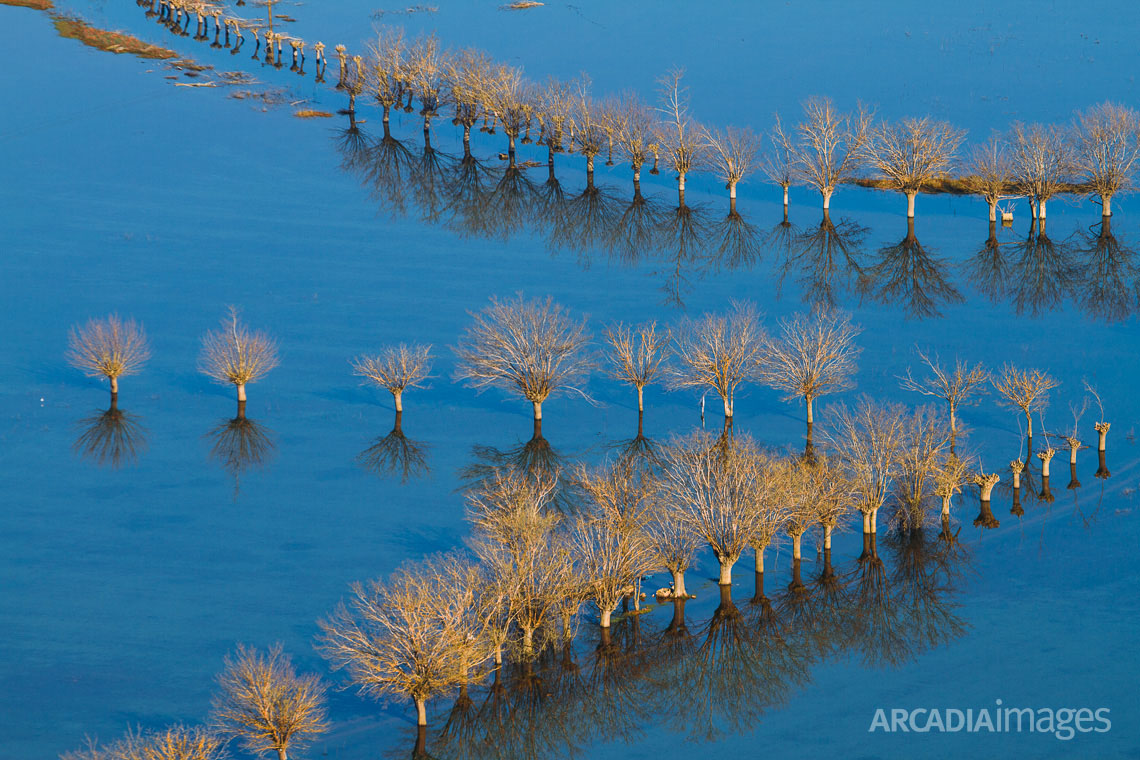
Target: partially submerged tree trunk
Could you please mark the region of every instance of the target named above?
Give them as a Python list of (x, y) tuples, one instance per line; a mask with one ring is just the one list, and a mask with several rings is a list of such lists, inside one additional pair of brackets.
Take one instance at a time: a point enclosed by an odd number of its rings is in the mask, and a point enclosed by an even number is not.
[(535, 421), (541, 421), (542, 417), (542, 401), (533, 401), (533, 412)]
[(236, 385), (237, 391), (237, 400), (240, 402), (244, 402), (247, 400), (246, 393), (246, 388), (244, 383), (240, 383)]
[(727, 557), (718, 556), (719, 572), (718, 584), (723, 586), (732, 584), (732, 570), (735, 560)]
[(638, 406), (639, 416), (644, 410), (643, 393), (644, 387), (639, 385), (637, 388), (638, 402)]
[(1103, 452), (1106, 450), (1106, 437), (1110, 427), (1110, 423), (1104, 422), (1097, 422), (1094, 427), (1098, 435), (1098, 451)]
[(789, 203), (789, 188), (786, 184), (782, 186), (783, 192), (783, 204), (784, 208), (785, 222), (787, 218), (787, 210)]
[(944, 517), (949, 517), (951, 506), (951, 493), (943, 493), (941, 496), (942, 502), (941, 515)]
[(1050, 448), (1037, 454), (1038, 458), (1042, 461), (1042, 476), (1047, 478), (1050, 474), (1050, 463), (1055, 453), (1054, 449)]
[(417, 713), (417, 726), (427, 726), (426, 707), (426, 701), (422, 698), (416, 697), (414, 700)]
[(997, 216), (997, 199), (992, 199), (988, 201), (988, 218), (991, 225), (991, 229), (996, 226)]
[(1106, 453), (1103, 449), (1098, 452), (1098, 469), (1095, 476), (1100, 479), (1106, 479), (1112, 476), (1106, 465)]
[(670, 570), (673, 580), (673, 594), (674, 598), (683, 598), (687, 597), (687, 593), (685, 583), (685, 570)]
[(822, 207), (824, 211), (829, 210), (831, 197), (834, 192), (834, 188), (825, 188), (821, 190), (822, 200)]
[(907, 207), (907, 216), (909, 219), (913, 219), (915, 215), (915, 202), (917, 191), (910, 190), (906, 191)]
[(602, 608), (600, 611), (600, 628), (607, 629), (611, 626), (612, 609)]
[(1101, 197), (1102, 205), (1102, 218), (1111, 217), (1112, 213), (1111, 207), (1112, 195), (1110, 194)]
[(824, 526), (824, 547), (825, 551), (830, 551), (832, 538), (833, 527), (830, 523)]
[(793, 559), (797, 560), (797, 561), (801, 559), (802, 534), (797, 534), (793, 536)]
[(402, 390), (396, 390), (392, 391), (394, 402), (395, 410), (398, 414), (402, 412)]

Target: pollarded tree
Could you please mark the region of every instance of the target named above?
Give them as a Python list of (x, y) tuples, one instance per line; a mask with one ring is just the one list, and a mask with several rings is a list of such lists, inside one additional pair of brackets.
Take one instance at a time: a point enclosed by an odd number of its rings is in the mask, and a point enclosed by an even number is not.
[(545, 144), (548, 150), (548, 171), (553, 174), (555, 153), (565, 150), (564, 143), (570, 131), (575, 90), (573, 85), (551, 78), (538, 91), (536, 98), (536, 114), (541, 126), (541, 143)]
[(353, 584), (351, 606), (341, 605), (329, 618), (320, 622), (321, 634), (320, 647), (336, 669), (345, 668), (353, 682), (364, 692), (378, 698), (407, 698), (416, 706), (418, 725), (427, 725), (426, 704), (428, 700), (465, 684), (470, 670), (490, 654), (470, 624), (471, 618), (466, 607), (472, 601), (464, 595), (457, 594), (432, 560), (403, 566), (387, 580)]
[(431, 367), (431, 345), (416, 344), (411, 346), (402, 343), (397, 346), (384, 348), (379, 354), (372, 356), (362, 355), (353, 360), (354, 374), (368, 379), (392, 393), (397, 414), (402, 411), (402, 393), (409, 388), (422, 387), (422, 382), (428, 377)]
[[(941, 516), (948, 519), (950, 514), (951, 498), (962, 491), (963, 486), (971, 482), (973, 474), (976, 469), (976, 463), (969, 459), (964, 459), (951, 452), (940, 462), (934, 474), (934, 494), (941, 499)], [(1016, 483), (1016, 473), (1021, 470), (1015, 470), (1015, 485)]]
[(804, 120), (797, 125), (794, 164), (795, 174), (802, 183), (817, 190), (821, 194), (823, 209), (829, 209), (831, 197), (839, 185), (853, 178), (861, 163), (864, 149), (871, 135), (872, 114), (860, 105), (854, 114), (838, 112), (830, 99), (817, 97), (804, 101)]
[(109, 380), (113, 406), (118, 395), (118, 381), (120, 377), (136, 374), (150, 357), (149, 344), (142, 326), (133, 320), (122, 321), (117, 315), (113, 314), (103, 319), (91, 319), (85, 325), (73, 327), (69, 334), (68, 360), (71, 365), (81, 370), (89, 377), (105, 377)]
[(730, 423), (733, 417), (735, 393), (740, 384), (757, 377), (760, 363), (765, 354), (766, 336), (755, 307), (748, 303), (734, 302), (728, 315), (709, 313), (698, 319), (687, 319), (680, 324), (675, 335), (676, 364), (672, 369), (674, 389), (690, 388), (715, 391), (723, 401), (726, 422)]
[(907, 199), (907, 217), (913, 219), (916, 195), (925, 185), (942, 176), (950, 169), (956, 153), (966, 133), (945, 122), (924, 117), (919, 119), (908, 118), (897, 124), (882, 124), (871, 130), (870, 138), (864, 147), (868, 162), (887, 179), (893, 189), (903, 193)]
[(664, 454), (661, 481), (661, 498), (691, 524), (692, 530), (712, 549), (720, 567), (719, 582), (722, 586), (732, 583), (732, 567), (753, 541), (762, 524), (774, 522), (772, 508), (777, 501), (771, 497), (777, 492), (769, 461), (750, 438), (741, 436), (719, 443), (707, 433), (697, 433), (670, 446)]
[(795, 171), (797, 151), (794, 142), (793, 136), (786, 131), (778, 114), (775, 117), (775, 124), (770, 135), (768, 151), (762, 157), (761, 167), (768, 180), (782, 189), (785, 220), (787, 217), (787, 210), (789, 203), (789, 189), (795, 179)]
[(453, 123), (463, 127), (464, 157), (471, 156), (470, 137), (471, 131), (485, 111), (487, 95), (492, 85), (494, 69), (493, 63), (486, 53), (472, 49), (466, 49), (447, 59), (446, 64), (447, 85), (451, 92), (450, 99), (454, 105), (456, 114)]
[(383, 108), (383, 124), (386, 135), (388, 133), (391, 109), (400, 105), (406, 89), (407, 57), (407, 48), (402, 29), (382, 27), (378, 31), (376, 40), (369, 49), (368, 86), (376, 101)]
[(905, 534), (923, 528), (926, 520), (926, 508), (929, 497), (933, 495), (939, 472), (943, 465), (949, 442), (938, 414), (931, 407), (920, 407), (904, 417), (901, 423), (902, 432), (897, 452), (894, 479), (895, 492), (900, 509), (894, 514), (894, 527)]
[(533, 406), (536, 429), (541, 423), (543, 402), (554, 393), (566, 390), (583, 393), (576, 385), (585, 378), (590, 365), (581, 350), (590, 342), (585, 322), (572, 321), (565, 309), (548, 297), (544, 300), (525, 300), (520, 293), (516, 298), (501, 301), (493, 296), (489, 306), (477, 314), (471, 314), (475, 321), (465, 332), (455, 350), (458, 360), (455, 378), (479, 390), (489, 387), (518, 390)]
[(643, 394), (644, 388), (656, 378), (670, 353), (671, 332), (667, 329), (658, 330), (656, 322), (645, 323), (632, 327), (619, 322), (605, 330), (605, 339), (612, 351), (609, 357), (612, 366), (611, 373), (614, 378), (634, 386), (637, 390), (639, 415), (644, 411)]
[(451, 94), (446, 85), (450, 54), (444, 50), (438, 38), (433, 34), (416, 39), (407, 49), (406, 60), (407, 75), (412, 89), (420, 99), (421, 105), (420, 113), (424, 120), (423, 129), (426, 143), (429, 137), (431, 121), (446, 104), (447, 99)]
[(1046, 219), (1046, 202), (1063, 190), (1074, 169), (1074, 151), (1067, 131), (1060, 126), (1016, 122), (1011, 126), (1012, 132), (1010, 141), (1015, 183), (1023, 194), (1029, 197), (1034, 219)]
[(620, 96), (617, 106), (619, 117), (616, 121), (617, 127), (616, 140), (619, 149), (629, 162), (633, 175), (635, 193), (640, 193), (641, 168), (658, 149), (653, 115), (649, 108), (642, 103), (635, 93), (626, 93)]
[(588, 497), (588, 508), (577, 516), (570, 544), (584, 582), (585, 598), (596, 605), (600, 613), (600, 627), (609, 629), (612, 615), (624, 597), (631, 595), (639, 599), (640, 578), (658, 567), (653, 547), (643, 531), (652, 497), (652, 483), (648, 481), (643, 470), (618, 463), (597, 473), (581, 470), (578, 478)]
[(524, 127), (528, 123), (534, 107), (529, 87), (523, 78), (521, 69), (507, 66), (499, 66), (492, 72), (484, 97), (484, 107), (502, 127), (508, 138), (508, 160), (511, 167), (516, 166), (516, 142)]
[(863, 515), (863, 533), (868, 534), (877, 533), (877, 513), (887, 498), (897, 471), (898, 456), (903, 437), (902, 420), (906, 410), (900, 405), (876, 403), (864, 397), (852, 410), (841, 404), (829, 410), (829, 423), (826, 437), (829, 447), (842, 466), (848, 477), (855, 505)]
[(569, 125), (571, 146), (587, 159), (587, 185), (592, 188), (594, 179), (594, 162), (597, 155), (603, 150), (608, 140), (606, 125), (605, 109), (593, 100), (590, 91), (590, 79), (583, 74), (576, 84), (571, 98)]
[(802, 459), (795, 465), (805, 471), (803, 475), (807, 480), (816, 519), (823, 528), (823, 548), (830, 551), (833, 532), (843, 527), (845, 519), (854, 506), (850, 483), (847, 474), (833, 456), (817, 455), (809, 459)]
[(854, 342), (862, 329), (852, 324), (848, 316), (834, 311), (817, 310), (813, 315), (796, 314), (791, 320), (782, 320), (779, 338), (768, 339), (764, 359), (760, 365), (760, 377), (766, 384), (785, 393), (785, 400), (801, 398), (805, 401), (809, 441), (814, 420), (813, 411), (814, 400), (821, 396), (852, 388), (851, 377), (857, 369), (856, 360), (861, 350)]
[(682, 85), (684, 70), (678, 68), (670, 71), (659, 80), (662, 102), (660, 109), (662, 116), (660, 144), (663, 152), (667, 157), (668, 164), (677, 174), (679, 206), (685, 207), (684, 193), (687, 174), (703, 167), (708, 155), (708, 143), (705, 131), (689, 114), (689, 100), (687, 88)]
[(287, 760), (288, 750), (303, 746), (309, 740), (327, 729), (324, 686), (315, 674), (299, 676), (280, 643), (263, 653), (240, 645), (235, 655), (226, 658), (224, 671), (217, 678), (220, 691), (213, 700), (213, 718), (222, 734), (237, 739), (246, 751), (259, 755), (275, 751), (280, 760)]
[(1140, 157), (1140, 114), (1128, 106), (1106, 102), (1077, 113), (1075, 128), (1076, 139), (1075, 166), (1080, 177), (1099, 198), (1104, 218), (1112, 215), (1111, 202), (1115, 195), (1131, 189), (1137, 161)]
[(202, 339), (202, 349), (199, 361), (199, 370), (221, 385), (233, 384), (236, 388), (239, 405), (246, 401), (246, 385), (257, 381), (279, 364), (275, 342), (265, 332), (249, 330), (239, 319), (238, 312), (234, 307), (230, 307), (228, 318), (223, 318), (220, 330), (206, 332)]
[(972, 366), (956, 357), (953, 367), (942, 367), (936, 354), (931, 355), (918, 349), (918, 355), (930, 370), (930, 375), (917, 380), (908, 369), (905, 377), (900, 378), (900, 385), (902, 389), (943, 400), (947, 403), (952, 447), (958, 432), (957, 423), (957, 412), (960, 407), (971, 403), (974, 396), (984, 392), (984, 386), (990, 379), (990, 374), (980, 362)]
[(754, 166), (760, 146), (760, 138), (747, 128), (728, 127), (725, 131), (705, 129), (705, 141), (709, 146), (709, 159), (712, 167), (719, 177), (726, 182), (726, 188), (729, 192), (731, 209), (735, 212), (736, 189), (738, 184)]
[(1025, 415), (1027, 436), (1031, 440), (1033, 435), (1032, 413), (1044, 409), (1047, 405), (1049, 391), (1057, 387), (1059, 382), (1047, 374), (1036, 369), (1022, 371), (1010, 364), (1005, 364), (1000, 376), (994, 377), (991, 381), (995, 390), (1003, 401), (1010, 407), (1018, 409)]
[(990, 223), (996, 223), (998, 203), (1013, 196), (1010, 193), (1014, 177), (1014, 169), (1008, 146), (1003, 140), (993, 135), (985, 144), (974, 147), (963, 168), (963, 182), (969, 191), (982, 197), (988, 205)]

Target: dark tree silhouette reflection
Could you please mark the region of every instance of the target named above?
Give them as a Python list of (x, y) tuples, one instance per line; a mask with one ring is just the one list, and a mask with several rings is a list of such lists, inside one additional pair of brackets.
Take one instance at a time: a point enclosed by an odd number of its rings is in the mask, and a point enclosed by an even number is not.
[(100, 466), (109, 466), (113, 469), (135, 464), (139, 455), (147, 448), (146, 429), (141, 423), (141, 417), (118, 408), (117, 395), (112, 394), (109, 408), (78, 421), (75, 426), (79, 434), (72, 447), (74, 452)]
[(386, 435), (379, 438), (370, 446), (359, 454), (356, 459), (357, 463), (366, 470), (381, 477), (398, 475), (402, 484), (411, 479), (420, 477), (431, 471), (427, 459), (430, 448), (427, 444), (410, 439), (404, 433), (402, 427), (402, 412), (396, 411), (392, 430)]
[(212, 443), (210, 454), (234, 480), (234, 497), (239, 493), (241, 475), (251, 467), (261, 467), (271, 459), (275, 449), (270, 430), (261, 424), (247, 417), (245, 411), (245, 402), (238, 402), (237, 415), (232, 419), (222, 421), (204, 437)]
[(1027, 238), (1016, 247), (1016, 258), (1010, 281), (1014, 306), (1019, 315), (1027, 313), (1036, 318), (1057, 308), (1073, 293), (1080, 271), (1074, 255), (1075, 248), (1070, 241), (1055, 241), (1045, 233), (1044, 219), (1038, 224), (1032, 224)]
[(859, 289), (881, 303), (887, 305), (902, 305), (909, 317), (928, 318), (941, 316), (940, 305), (963, 302), (963, 298), (947, 277), (945, 260), (937, 257), (920, 243), (915, 233), (914, 217), (907, 218), (907, 233), (900, 242), (879, 249), (875, 263), (864, 270)]
[(779, 263), (778, 291), (782, 289), (784, 278), (791, 273), (803, 291), (802, 300), (813, 307), (830, 309), (836, 306), (836, 286), (847, 287), (853, 279), (856, 283), (862, 274), (861, 258), (864, 240), (869, 230), (850, 219), (842, 218), (838, 224), (832, 222), (829, 213), (825, 208), (820, 225), (807, 228), (791, 239), (785, 258)]
[(1107, 322), (1118, 322), (1127, 319), (1140, 307), (1140, 271), (1135, 262), (1135, 251), (1124, 241), (1114, 236), (1111, 226), (1111, 217), (1102, 217), (1102, 222), (1088, 231), (1080, 233), (1080, 244), (1078, 250), (1081, 260), (1079, 267), (1084, 279), (1076, 290), (1079, 306), (1089, 315)]

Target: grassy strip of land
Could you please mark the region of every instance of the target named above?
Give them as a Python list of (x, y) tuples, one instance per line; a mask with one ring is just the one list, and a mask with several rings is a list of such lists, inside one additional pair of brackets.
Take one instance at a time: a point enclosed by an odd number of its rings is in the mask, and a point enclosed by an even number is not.
[(305, 119), (316, 118), (330, 118), (334, 115), (330, 112), (308, 109), (303, 109), (295, 112), (294, 117)]
[(92, 26), (83, 20), (72, 17), (53, 14), (53, 22), (60, 36), (65, 38), (77, 40), (88, 46), (117, 54), (126, 53), (142, 58), (164, 60), (177, 58), (178, 54), (171, 50), (147, 43), (133, 36), (122, 33), (100, 29)]
[[(974, 194), (969, 177), (959, 178), (939, 178), (926, 181), (919, 192), (926, 194), (942, 194), (965, 195)], [(856, 186), (873, 189), (893, 191), (899, 190), (891, 180), (879, 178), (857, 178), (850, 182)], [(1093, 192), (1092, 188), (1082, 183), (1063, 183), (1060, 187), (1060, 192), (1075, 195), (1083, 195)], [(1013, 196), (1025, 194), (1013, 185), (1005, 187), (1005, 194)]]
[(51, 0), (0, 0), (0, 4), (18, 7), (24, 7), (44, 11), (50, 11), (53, 7)]

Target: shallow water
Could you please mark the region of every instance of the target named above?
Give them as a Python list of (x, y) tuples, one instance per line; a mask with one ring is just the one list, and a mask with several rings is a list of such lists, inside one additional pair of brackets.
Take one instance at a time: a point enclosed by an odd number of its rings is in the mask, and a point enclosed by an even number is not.
[[(528, 204), (522, 225), (495, 209), (488, 235), (457, 232), (455, 218), (426, 219), (416, 196), (394, 214), (387, 183), (376, 197), (348, 159), (345, 119), (303, 121), (211, 88), (173, 88), (163, 64), (115, 56), (59, 39), (41, 12), (0, 6), (13, 45), (1, 119), (4, 276), (1, 280), (0, 479), (7, 508), (0, 512), (0, 627), (7, 645), (0, 663), (0, 757), (48, 757), (81, 744), (84, 734), (115, 737), (128, 725), (202, 720), (208, 709), (212, 677), (237, 641), (260, 645), (280, 640), (304, 668), (328, 672), (311, 645), (317, 624), (355, 580), (385, 575), (402, 561), (461, 544), (465, 532), (458, 474), (478, 444), (509, 452), (530, 437), (528, 405), (496, 393), (477, 395), (452, 383), (450, 345), (491, 294), (549, 294), (597, 326), (611, 320), (673, 320), (747, 297), (762, 306), (770, 324), (816, 296), (798, 263), (779, 281), (783, 253), (766, 239), (751, 267), (711, 264), (707, 239), (691, 253), (661, 244), (634, 262), (618, 260), (601, 223), (586, 246), (562, 245)], [(864, 327), (857, 391), (914, 404), (896, 385), (917, 345), (999, 366), (1005, 360), (1046, 368), (1063, 382), (1045, 419), (1051, 431), (1067, 428), (1085, 376), (1096, 382), (1107, 404), (1110, 480), (1097, 480), (1092, 453), (1081, 453), (1079, 491), (1057, 475), (1052, 506), (1028, 499), (1018, 520), (1004, 491), (993, 502), (1002, 527), (982, 533), (971, 525), (978, 500), (972, 490), (954, 507), (969, 558), (951, 596), (963, 633), (892, 667), (869, 667), (853, 648), (813, 662), (782, 704), (766, 705), (764, 695), (782, 695), (778, 678), (756, 687), (763, 710), (706, 742), (684, 744), (701, 712), (683, 704), (683, 715), (631, 713), (630, 726), (575, 733), (573, 747), (599, 757), (682, 757), (694, 752), (804, 751), (881, 757), (957, 755), (1132, 756), (1140, 745), (1129, 684), (1138, 675), (1132, 633), (1137, 457), (1135, 270), (1123, 270), (1124, 312), (1084, 307), (1095, 259), (1083, 237), (1099, 215), (1092, 203), (1051, 203), (1049, 265), (1036, 282), (1017, 266), (1028, 227), (1023, 204), (1014, 229), (997, 231), (1012, 273), (997, 286), (966, 266), (988, 238), (983, 203), (972, 198), (920, 197), (917, 235), (962, 299), (933, 298), (938, 315), (923, 313), (931, 274), (890, 287), (874, 268), (907, 231), (899, 196), (845, 187), (833, 200), (833, 221), (868, 228), (855, 269), (836, 274), (833, 297)], [(918, 19), (887, 3), (865, 11), (795, 4), (686, 17), (687, 6), (552, 6), (523, 14), (446, 4), (436, 14), (389, 17), (462, 44), (472, 28), (487, 29), (479, 44), (539, 75), (589, 70), (599, 89), (633, 86), (644, 92), (670, 63), (686, 64), (699, 115), (760, 125), (814, 91), (878, 103), (884, 117), (929, 112), (969, 127), (975, 138), (1013, 118), (1056, 120), (1103, 97), (1129, 101), (1135, 92), (1126, 56), (1136, 20), (1112, 16), (1109, 5), (1083, 4), (1080, 18), (1002, 8), (963, 4)], [(145, 323), (155, 356), (141, 375), (124, 379), (119, 405), (138, 422), (136, 456), (115, 469), (75, 448), (107, 401), (106, 387), (65, 366), (67, 327), (114, 309)], [(234, 414), (232, 395), (196, 373), (197, 342), (231, 304), (280, 339), (282, 366), (250, 390), (249, 416), (264, 427), (264, 462), (236, 470), (214, 453), (216, 434)], [(1023, 707), (1111, 707), (1113, 731), (1060, 740), (1034, 734), (867, 734), (875, 707), (986, 707), (998, 698)], [(402, 431), (423, 446), (429, 471), (407, 479), (376, 476), (356, 460), (393, 426), (390, 400), (357, 384), (347, 361), (354, 355), (399, 339), (431, 342), (438, 350), (432, 387), (406, 396)], [(633, 394), (598, 375), (588, 387), (594, 403), (568, 397), (547, 403), (544, 436), (561, 455), (596, 460), (637, 430)], [(334, 729), (305, 756), (352, 757), (409, 753), (415, 737), (405, 705), (381, 706), (340, 691), (333, 696)], [(328, 111), (344, 104), (330, 89), (166, 33), (130, 2), (73, 6), (94, 23), (127, 30), (226, 70), (245, 66), (268, 85), (287, 84)], [(752, 389), (738, 400), (736, 427), (774, 445), (800, 445), (803, 411), (767, 389)], [(1016, 417), (990, 400), (962, 412), (986, 469), (1003, 472), (1020, 447)], [(356, 44), (367, 36), (373, 9), (354, 2), (295, 6), (297, 34)], [(695, 397), (649, 389), (645, 432), (657, 441), (700, 424)], [(754, 182), (741, 189), (740, 213), (761, 232), (780, 228), (779, 192)], [(686, 612), (698, 642), (718, 600), (710, 556), (689, 581), (698, 595)], [(691, 181), (688, 201), (716, 224), (727, 210), (722, 190), (708, 177)], [(793, 190), (791, 220), (805, 236), (820, 224), (817, 199)], [(1120, 199), (1112, 230), (1126, 247), (1140, 240), (1130, 198)], [(568, 199), (586, 187), (578, 157), (559, 156), (557, 174)], [(606, 198), (630, 198), (629, 173), (620, 166), (597, 173)], [(421, 159), (419, 118), (396, 117), (392, 133)], [(768, 594), (776, 599), (790, 580), (786, 552), (769, 560)], [(676, 205), (665, 174), (642, 183), (664, 214)], [(836, 567), (853, 570), (859, 539), (848, 534), (836, 543)], [(500, 139), (476, 134), (475, 153), (497, 171)], [(658, 607), (641, 621), (647, 639), (668, 626), (671, 609)], [(446, 154), (459, 154), (458, 134), (441, 122), (432, 141)], [(753, 589), (747, 559), (733, 596), (743, 611)], [(728, 723), (753, 700), (725, 698), (716, 719)], [(375, 141), (380, 117), (362, 108), (360, 129)], [(578, 660), (588, 667), (594, 646), (586, 620)], [(1082, 419), (1089, 442), (1095, 409)], [(546, 169), (527, 170), (541, 187)], [(448, 705), (433, 708), (441, 727)], [(829, 54), (801, 55), (809, 44)]]

